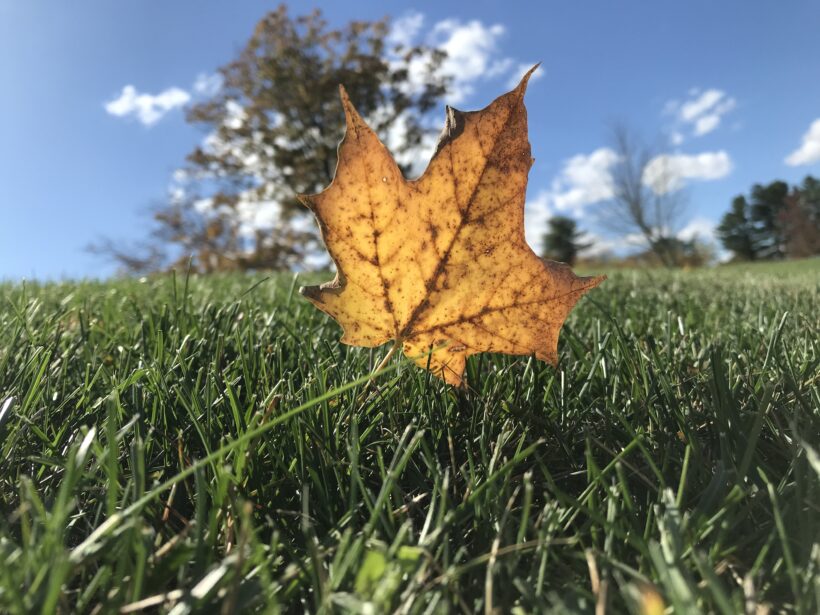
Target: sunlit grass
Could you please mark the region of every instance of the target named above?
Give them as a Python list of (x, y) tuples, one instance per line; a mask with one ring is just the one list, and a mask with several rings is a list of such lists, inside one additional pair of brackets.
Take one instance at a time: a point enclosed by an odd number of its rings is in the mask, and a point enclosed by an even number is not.
[(48, 285), (0, 285), (0, 612), (108, 611), (262, 611), (359, 612), (370, 603), (375, 612), (507, 611), (589, 611), (604, 601), (612, 612), (638, 611), (659, 599), (679, 612), (753, 613), (757, 605), (813, 614), (818, 606), (820, 487), (820, 266), (816, 260), (799, 264), (683, 272), (618, 272), (579, 303), (562, 334), (560, 370), (526, 358), (475, 356), (467, 366), (468, 390), (456, 391), (409, 364), (396, 364), (367, 389), (362, 382), (385, 353), (341, 346), (338, 327), (297, 295), (293, 279), (236, 276)]

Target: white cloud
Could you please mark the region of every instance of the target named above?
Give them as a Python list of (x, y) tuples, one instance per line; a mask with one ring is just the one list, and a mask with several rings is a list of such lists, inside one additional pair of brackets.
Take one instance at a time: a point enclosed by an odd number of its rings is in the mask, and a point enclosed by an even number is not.
[(477, 19), (464, 24), (455, 19), (446, 19), (435, 24), (430, 35), (430, 42), (445, 51), (447, 55), (442, 67), (442, 72), (452, 78), (452, 88), (447, 102), (459, 103), (473, 93), (475, 80), (496, 76), (508, 70), (512, 61), (508, 58), (497, 58), (499, 41), (506, 31), (502, 24), (486, 26)]
[(587, 155), (579, 153), (566, 161), (559, 175), (553, 181), (550, 189), (541, 191), (532, 199), (527, 202), (525, 210), (525, 234), (530, 245), (538, 248), (548, 219), (557, 214), (579, 217), (587, 205), (606, 200), (612, 197), (614, 188), (611, 172), (611, 167), (618, 162), (618, 155), (610, 148), (600, 148)]
[(240, 104), (233, 100), (227, 100), (225, 104), (226, 116), (223, 124), (228, 128), (233, 130), (237, 130), (241, 128), (247, 117), (246, 113)]
[(722, 91), (714, 89), (710, 89), (691, 99), (681, 105), (679, 112), (680, 117), (683, 121), (690, 122), (694, 121), (708, 111), (722, 99), (725, 95)]
[(720, 117), (714, 113), (698, 118), (695, 123), (694, 130), (695, 135), (700, 136), (708, 133), (714, 130), (720, 124)]
[(213, 198), (208, 197), (195, 200), (192, 205), (194, 210), (203, 215), (207, 215), (211, 212), (213, 208), (214, 202)]
[(801, 146), (786, 157), (785, 163), (791, 166), (807, 165), (820, 160), (820, 117), (812, 122), (808, 130), (803, 136)]
[(105, 103), (105, 109), (109, 114), (119, 117), (136, 117), (144, 126), (150, 126), (156, 123), (170, 111), (183, 106), (189, 102), (191, 98), (189, 93), (177, 87), (169, 88), (155, 95), (139, 93), (133, 85), (125, 85), (119, 97)]
[(728, 98), (713, 108), (710, 112), (703, 115), (696, 120), (694, 131), (697, 136), (700, 136), (709, 133), (719, 126), (722, 117), (736, 107), (736, 101), (732, 98)]
[(690, 241), (696, 238), (700, 241), (714, 243), (714, 234), (716, 225), (714, 221), (702, 217), (698, 217), (693, 219), (677, 233), (677, 237), (684, 241)]
[(681, 188), (687, 180), (712, 180), (721, 178), (729, 174), (732, 169), (732, 163), (730, 157), (724, 150), (714, 152), (705, 152), (693, 155), (685, 154), (663, 154), (654, 158), (649, 162), (644, 170), (643, 182), (659, 194), (672, 192)]
[[(728, 96), (720, 89), (710, 89), (703, 91), (696, 88), (689, 91), (689, 99), (681, 103), (675, 100), (668, 101), (664, 108), (664, 113), (668, 115), (675, 115), (678, 123), (691, 127), (693, 136), (701, 136), (713, 131), (720, 125), (723, 116), (735, 108), (736, 102), (734, 98)], [(683, 140), (683, 136), (679, 131), (674, 134), (679, 135), (678, 145)]]
[(210, 74), (204, 73), (200, 73), (197, 77), (193, 85), (193, 91), (198, 94), (205, 96), (213, 96), (222, 88), (223, 82), (223, 78), (221, 74), (217, 73)]
[(195, 79), (190, 92), (178, 87), (170, 87), (155, 95), (140, 93), (133, 84), (124, 86), (120, 95), (104, 104), (104, 108), (108, 113), (117, 117), (134, 117), (145, 126), (152, 126), (173, 110), (182, 107), (192, 100), (192, 93), (198, 96), (207, 97), (215, 95), (221, 88), (223, 84), (223, 76), (218, 73), (200, 73)]
[(541, 191), (532, 199), (527, 201), (525, 205), (525, 237), (528, 244), (538, 253), (541, 251), (543, 235), (547, 227), (547, 223), (553, 212), (551, 205), (551, 198), (548, 191)]
[(417, 12), (410, 12), (401, 17), (393, 22), (387, 38), (388, 42), (404, 47), (412, 47), (424, 23), (424, 14)]
[(248, 199), (242, 198), (237, 203), (235, 208), (237, 215), (239, 226), (239, 234), (247, 237), (251, 237), (259, 230), (268, 230), (276, 227), (282, 219), (282, 209), (280, 203), (273, 201), (260, 201), (252, 198)]
[[(439, 70), (439, 74), (450, 78), (450, 88), (445, 100), (449, 104), (460, 104), (473, 94), (479, 82), (504, 77), (504, 81), (513, 81), (517, 84), (524, 72), (533, 65), (518, 62), (500, 52), (500, 43), (507, 31), (502, 24), (485, 24), (478, 20), (463, 22), (454, 18), (445, 19), (437, 22), (430, 27), (424, 28), (425, 17), (420, 13), (412, 12), (395, 21), (388, 36), (390, 42), (407, 47), (420, 43), (444, 50), (447, 55)], [(407, 65), (409, 77), (409, 92), (418, 91), (428, 68), (429, 58), (416, 56)], [(538, 71), (532, 78), (540, 77), (543, 71)], [(399, 64), (401, 59), (395, 56), (394, 61)]]
[(553, 182), (550, 192), (552, 206), (559, 212), (579, 213), (586, 205), (612, 198), (614, 187), (610, 168), (618, 161), (618, 155), (611, 149), (602, 147), (587, 155), (579, 154), (566, 161), (560, 174)]

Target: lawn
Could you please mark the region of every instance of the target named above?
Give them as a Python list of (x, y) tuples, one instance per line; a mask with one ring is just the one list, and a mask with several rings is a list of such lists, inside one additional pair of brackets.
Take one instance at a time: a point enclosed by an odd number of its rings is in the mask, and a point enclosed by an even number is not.
[(661, 613), (664, 605), (679, 613), (818, 612), (820, 601), (820, 260), (795, 264), (682, 272), (620, 271), (579, 302), (561, 335), (559, 369), (525, 357), (477, 356), (467, 366), (468, 389), (456, 390), (398, 359), (368, 388), (363, 382), (387, 350), (343, 347), (338, 326), (299, 296), (292, 276), (161, 277), (100, 283), (0, 284), (0, 612), (250, 612), (589, 612), (606, 605), (608, 612)]

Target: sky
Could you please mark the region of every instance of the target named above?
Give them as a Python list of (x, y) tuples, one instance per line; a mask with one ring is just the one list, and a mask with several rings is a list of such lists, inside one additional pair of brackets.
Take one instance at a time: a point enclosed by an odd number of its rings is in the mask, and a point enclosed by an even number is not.
[[(291, 15), (320, 8), (332, 26), (390, 16), (393, 40), (439, 44), (450, 53), (445, 68), (455, 85), (446, 102), (465, 110), (481, 108), (508, 88), (527, 66), (542, 63), (526, 94), (534, 165), (530, 173), (526, 209), (527, 239), (535, 246), (550, 215), (571, 215), (604, 246), (618, 248), (619, 242), (605, 235), (596, 212), (611, 194), (610, 170), (617, 160), (608, 136), (612, 123), (626, 123), (650, 141), (667, 147), (664, 162), (686, 194), (687, 214), (676, 232), (707, 239), (736, 194), (747, 192), (752, 184), (782, 179), (795, 184), (808, 174), (820, 175), (820, 3), (813, 1), (766, 2), (749, 0), (653, 2), (635, 0), (571, 2), (407, 1), (290, 2)], [(0, 280), (101, 278), (112, 275), (115, 266), (85, 248), (104, 237), (124, 244), (144, 238), (150, 226), (150, 208), (168, 198), (186, 154), (208, 137), (201, 128), (185, 123), (184, 109), (220, 87), (214, 71), (231, 60), (244, 45), (257, 21), (277, 4), (259, 1), (176, 0), (172, 2), (0, 0)]]

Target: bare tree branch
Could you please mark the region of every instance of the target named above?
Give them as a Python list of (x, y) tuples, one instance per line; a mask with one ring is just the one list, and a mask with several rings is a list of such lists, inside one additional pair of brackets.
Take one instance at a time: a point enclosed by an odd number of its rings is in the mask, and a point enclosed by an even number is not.
[(602, 208), (602, 223), (617, 234), (639, 234), (650, 249), (665, 266), (676, 266), (676, 241), (675, 231), (684, 207), (685, 201), (678, 179), (670, 167), (668, 157), (658, 148), (653, 148), (645, 144), (623, 123), (614, 124), (611, 137), (613, 149), (617, 156), (617, 161), (612, 170), (613, 196)]

